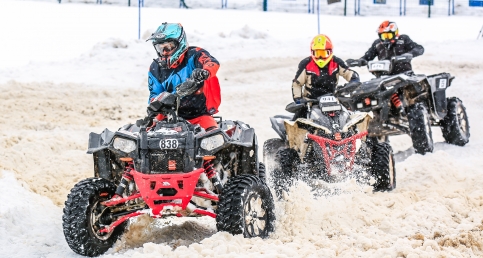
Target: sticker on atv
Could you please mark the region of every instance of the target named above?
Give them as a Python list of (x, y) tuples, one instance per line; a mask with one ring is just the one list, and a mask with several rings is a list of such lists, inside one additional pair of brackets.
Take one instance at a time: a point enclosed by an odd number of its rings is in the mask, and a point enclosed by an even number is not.
[(159, 143), (159, 147), (162, 149), (174, 149), (178, 148), (178, 140), (176, 139), (161, 139)]
[(447, 86), (447, 80), (445, 79), (441, 79), (439, 80), (439, 84), (438, 88), (446, 88)]
[(336, 98), (333, 96), (323, 96), (325, 97), (321, 97), (319, 101), (321, 103), (326, 103), (337, 102)]
[(374, 63), (376, 64), (372, 64), (371, 69), (372, 70), (380, 70), (384, 69), (384, 64), (380, 63)]

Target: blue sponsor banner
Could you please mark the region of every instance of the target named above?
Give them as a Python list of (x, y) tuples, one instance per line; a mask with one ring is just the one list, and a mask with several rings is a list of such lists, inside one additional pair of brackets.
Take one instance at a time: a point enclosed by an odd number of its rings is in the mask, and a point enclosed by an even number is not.
[(469, 6), (472, 7), (483, 7), (483, 0), (469, 0)]
[(373, 3), (376, 4), (386, 4), (386, 0), (373, 0)]
[(431, 5), (434, 5), (434, 0), (419, 0), (419, 4), (422, 5), (428, 5), (428, 1), (429, 3), (430, 1)]

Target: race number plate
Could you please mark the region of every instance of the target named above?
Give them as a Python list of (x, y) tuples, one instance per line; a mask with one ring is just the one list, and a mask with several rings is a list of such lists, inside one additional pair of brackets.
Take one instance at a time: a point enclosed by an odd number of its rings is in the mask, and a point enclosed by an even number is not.
[(324, 103), (337, 102), (336, 98), (333, 96), (323, 96), (325, 97), (321, 97), (319, 101), (320, 103)]
[(162, 149), (177, 149), (179, 144), (177, 139), (162, 139), (159, 143), (159, 147)]
[(384, 64), (380, 63), (376, 63), (371, 65), (371, 70), (380, 70), (384, 69)]
[(447, 80), (445, 79), (441, 79), (439, 80), (439, 84), (438, 88), (446, 88), (447, 86)]

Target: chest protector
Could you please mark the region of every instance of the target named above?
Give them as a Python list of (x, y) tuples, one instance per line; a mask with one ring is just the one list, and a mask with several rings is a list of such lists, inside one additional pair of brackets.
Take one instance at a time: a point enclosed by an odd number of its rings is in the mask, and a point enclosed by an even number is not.
[(309, 93), (309, 98), (316, 98), (322, 95), (329, 93), (333, 93), (337, 84), (338, 80), (338, 73), (339, 65), (332, 59), (325, 67), (321, 68), (312, 60), (307, 64), (305, 69), (308, 77), (310, 77), (310, 86), (306, 89)]

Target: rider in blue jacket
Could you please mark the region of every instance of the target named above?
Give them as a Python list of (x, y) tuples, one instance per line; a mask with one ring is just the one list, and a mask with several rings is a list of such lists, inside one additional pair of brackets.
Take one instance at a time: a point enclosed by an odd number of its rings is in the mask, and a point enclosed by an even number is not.
[[(197, 83), (197, 90), (192, 94), (181, 98), (178, 115), (187, 120), (193, 124), (197, 124), (206, 129), (218, 126), (212, 115), (218, 112), (218, 108), (221, 102), (220, 87), (216, 74), (219, 68), (219, 62), (207, 51), (199, 47), (189, 46), (187, 41), (185, 32), (181, 24), (173, 23), (163, 23), (149, 38), (157, 52), (158, 58), (154, 59), (149, 69), (148, 76), (149, 97), (148, 104), (157, 96), (163, 92), (176, 93), (176, 86), (184, 82), (189, 78), (194, 79)], [(162, 120), (162, 115), (156, 118)]]

